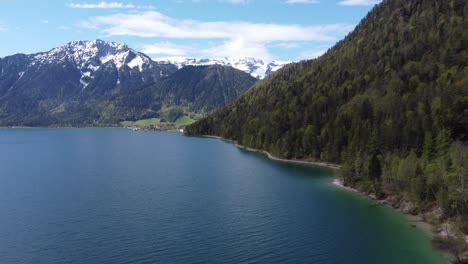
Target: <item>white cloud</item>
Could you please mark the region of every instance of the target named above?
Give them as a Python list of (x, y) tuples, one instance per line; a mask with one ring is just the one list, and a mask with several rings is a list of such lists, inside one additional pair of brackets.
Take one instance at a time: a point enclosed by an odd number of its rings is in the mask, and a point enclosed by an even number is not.
[(102, 33), (112, 36), (164, 37), (164, 38), (187, 39), (231, 39), (241, 37), (253, 42), (288, 41), (328, 41), (337, 39), (333, 34), (340, 33), (347, 33), (353, 28), (349, 25), (335, 24), (320, 26), (283, 25), (279, 24), (267, 24), (243, 22), (226, 22), (222, 21), (214, 22), (205, 22), (193, 20), (177, 20), (155, 11), (149, 11), (140, 13), (118, 14), (95, 17), (81, 22), (80, 25), (89, 28), (100, 29)]
[(149, 44), (142, 45), (142, 52), (148, 54), (162, 55), (177, 56), (183, 56), (185, 55), (192, 50), (192, 48), (187, 46), (183, 46), (177, 45), (173, 43), (167, 42), (161, 42), (157, 43)]
[(232, 4), (245, 4), (249, 1), (247, 0), (221, 0), (219, 1), (224, 2)]
[(50, 21), (44, 19), (39, 21), (44, 24), (48, 24), (49, 22)]
[(0, 23), (0, 32), (7, 31), (8, 31), (8, 28), (4, 25)]
[(328, 49), (323, 47), (321, 48), (320, 48), (303, 52), (299, 55), (299, 59), (303, 60), (304, 59), (314, 59), (319, 57), (326, 53)]
[(339, 5), (354, 6), (361, 6), (374, 5), (382, 1), (380, 0), (344, 0), (338, 3)]
[(258, 58), (262, 59), (266, 61), (271, 61), (272, 57), (268, 49), (264, 43), (254, 42), (249, 42), (242, 38), (226, 40), (223, 44), (207, 48), (200, 51), (201, 55), (205, 57), (227, 57), (238, 58), (251, 57)]
[(271, 46), (285, 49), (293, 49), (302, 47), (302, 45), (296, 42), (279, 42), (281, 43), (276, 43)]
[(321, 2), (318, 0), (287, 0), (286, 3), (289, 4), (316, 4)]
[(68, 30), (69, 28), (69, 27), (62, 25), (58, 27), (58, 29), (63, 30)]
[(219, 44), (213, 44), (206, 46), (195, 46), (197, 47), (180, 45), (169, 42), (161, 42), (152, 44), (142, 45), (141, 51), (146, 54), (156, 55), (164, 57), (192, 57), (205, 58), (224, 57), (237, 58), (252, 57), (264, 59), (268, 61), (272, 59), (266, 46), (260, 43), (248, 43), (241, 39), (235, 39), (231, 40), (227, 40)]
[(71, 3), (66, 5), (71, 8), (86, 9), (154, 9), (154, 6), (139, 6), (132, 4), (128, 4), (117, 2), (100, 2), (95, 4), (83, 3)]
[[(218, 0), (216, 1), (220, 3), (237, 4), (246, 4), (252, 1), (250, 0)], [(207, 3), (211, 1), (209, 0), (191, 0), (191, 2), (198, 3)], [(177, 1), (179, 3), (184, 3), (184, 1), (180, 0), (174, 0)]]
[(353, 26), (345, 24), (336, 24), (312, 26), (305, 26), (289, 24), (268, 24), (244, 22), (230, 22), (222, 21), (206, 22), (194, 20), (186, 20), (174, 19), (156, 11), (147, 11), (143, 12), (114, 14), (105, 16), (98, 16), (81, 22), (80, 25), (87, 28), (99, 30), (104, 36), (133, 36), (147, 38), (158, 38), (192, 40), (222, 40), (222, 45), (212, 46), (198, 52), (202, 53), (206, 52), (214, 56), (244, 57), (248, 56), (266, 58), (271, 57), (267, 45), (276, 42), (319, 41), (333, 41), (337, 39), (337, 35), (342, 35), (352, 30)]

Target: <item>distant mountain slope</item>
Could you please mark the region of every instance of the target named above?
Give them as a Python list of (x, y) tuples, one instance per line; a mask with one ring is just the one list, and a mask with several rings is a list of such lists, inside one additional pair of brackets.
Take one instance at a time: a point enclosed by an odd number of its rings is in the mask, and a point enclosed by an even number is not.
[(171, 105), (182, 105), (186, 104), (197, 111), (209, 113), (226, 105), (253, 85), (257, 80), (248, 74), (229, 66), (212, 65), (210, 66), (186, 66), (170, 76), (155, 85), (158, 89), (156, 90), (161, 98), (165, 98), (164, 103)]
[(186, 66), (192, 66), (215, 65), (230, 66), (250, 74), (255, 78), (262, 79), (287, 64), (292, 62), (282, 61), (278, 61), (264, 62), (263, 60), (252, 58), (218, 58), (204, 59), (177, 57), (171, 57), (167, 58), (159, 58), (153, 59), (160, 63), (169, 63), (175, 65), (179, 68)]
[[(123, 120), (131, 120), (146, 117), (157, 117), (166, 98), (149, 89), (147, 93), (153, 94), (149, 97), (131, 100), (140, 88), (157, 89), (154, 85), (177, 71), (176, 65), (155, 62), (142, 53), (130, 49), (125, 44), (98, 40), (92, 41), (75, 41), (49, 51), (30, 55), (18, 54), (0, 59), (0, 126), (11, 125), (43, 126), (54, 125), (71, 125), (75, 126), (90, 125), (117, 124)], [(190, 109), (196, 112), (206, 113), (233, 99), (255, 82), (253, 77), (246, 79), (245, 73), (237, 70), (218, 70), (218, 72), (205, 71), (201, 74), (194, 72), (200, 80), (218, 78), (223, 83), (205, 82), (206, 85), (216, 85), (216, 87), (197, 86), (196, 92), (202, 93), (201, 98)], [(227, 96), (222, 98), (210, 98), (204, 90), (215, 91)], [(232, 87), (232, 82), (240, 77), (244, 82), (241, 86)], [(177, 81), (185, 81), (171, 78), (164, 82), (177, 86)], [(179, 76), (190, 79), (190, 72), (183, 71)], [(160, 92), (166, 92), (165, 88), (159, 85)], [(193, 89), (189, 86), (184, 86), (179, 89)]]
[(435, 0), (385, 0), (374, 8), (352, 33), (321, 57), (315, 60), (288, 65), (259, 82), (228, 106), (187, 128), (188, 135), (215, 135), (234, 140), (245, 146), (266, 150), (280, 157), (323, 160), (343, 164), (341, 174), (347, 184), (378, 195), (403, 195), (417, 202), (416, 207), (422, 209), (436, 202), (442, 209), (445, 216), (465, 219), (464, 232), (468, 233), (468, 176), (467, 172), (468, 104), (468, 2), (464, 0), (439, 1)]
[(231, 67), (216, 65), (209, 66), (188, 66), (184, 67), (173, 74), (153, 84), (141, 87), (128, 93), (122, 93), (117, 101), (117, 105), (124, 105), (130, 102), (139, 102), (150, 111), (156, 111), (156, 115), (164, 119), (163, 120), (172, 122), (182, 115), (189, 114), (199, 118), (205, 116), (209, 113), (222, 107), (236, 98), (257, 82), (257, 80), (249, 74)]

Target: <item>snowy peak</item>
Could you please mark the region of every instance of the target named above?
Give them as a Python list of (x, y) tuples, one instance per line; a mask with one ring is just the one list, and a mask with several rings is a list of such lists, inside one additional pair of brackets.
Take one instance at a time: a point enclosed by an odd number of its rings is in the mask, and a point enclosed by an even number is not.
[(230, 66), (248, 73), (254, 77), (259, 79), (263, 79), (266, 76), (279, 69), (290, 62), (284, 61), (273, 61), (266, 63), (262, 60), (253, 58), (222, 58), (200, 59), (196, 58), (174, 57), (170, 57), (166, 58), (158, 58), (152, 59), (159, 63), (168, 63), (176, 65), (179, 69), (185, 66), (190, 66), (214, 65), (216, 64), (224, 66)]
[(94, 71), (104, 64), (111, 63), (115, 65), (118, 70), (125, 65), (132, 69), (136, 68), (141, 72), (145, 66), (149, 66), (152, 62), (149, 57), (139, 52), (137, 52), (131, 49), (125, 44), (116, 42), (108, 42), (100, 40), (93, 40), (91, 41), (74, 41), (70, 42), (64, 46), (52, 49), (48, 52), (36, 54), (33, 63), (38, 61), (42, 63), (71, 62), (78, 68), (82, 70), (88, 69), (93, 72)]
[(130, 89), (157, 81), (162, 78), (171, 74), (177, 70), (176, 65), (160, 64), (153, 61), (147, 56), (130, 48), (122, 43), (97, 40), (90, 41), (72, 41), (63, 46), (52, 49), (48, 51), (29, 55), (17, 54), (0, 59), (0, 86), (4, 83), (3, 87), (8, 87), (7, 92), (13, 92), (17, 87), (32, 83), (38, 84), (49, 83), (52, 87), (55, 83), (58, 87), (63, 84), (59, 81), (66, 81), (66, 86), (76, 88), (81, 92), (95, 89), (104, 92), (117, 88)]

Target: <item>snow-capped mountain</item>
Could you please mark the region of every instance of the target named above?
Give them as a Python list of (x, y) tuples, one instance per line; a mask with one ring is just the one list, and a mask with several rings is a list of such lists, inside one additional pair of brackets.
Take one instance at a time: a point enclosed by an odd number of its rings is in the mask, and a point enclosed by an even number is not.
[(155, 58), (152, 60), (162, 63), (168, 63), (176, 65), (179, 69), (185, 66), (192, 65), (190, 66), (212, 65), (216, 64), (224, 66), (230, 66), (248, 73), (258, 79), (262, 79), (266, 76), (279, 69), (290, 62), (286, 61), (272, 61), (267, 63), (262, 60), (253, 58), (222, 58), (200, 59), (196, 58), (174, 57), (168, 57), (166, 58)]
[(73, 41), (61, 47), (55, 48), (49, 51), (30, 55), (18, 54), (0, 59), (0, 96), (19, 90), (25, 87), (44, 87), (48, 90), (63, 89), (62, 94), (75, 94), (81, 91), (98, 89), (104, 91), (118, 87), (124, 89), (138, 86), (155, 81), (176, 71), (176, 66), (157, 63), (144, 54), (131, 49), (125, 44), (113, 42), (107, 42), (100, 40), (90, 41)]
[(92, 41), (74, 41), (49, 51), (29, 55), (21, 54), (0, 58), (0, 126), (19, 125), (35, 126), (64, 125), (80, 126), (87, 125), (115, 125), (124, 120), (134, 120), (158, 117), (171, 122), (180, 115), (193, 113), (204, 114), (223, 106), (238, 96), (257, 81), (254, 77), (242, 71), (233, 68), (216, 65), (211, 66), (187, 67), (179, 70), (176, 65), (153, 61), (146, 55), (129, 48), (124, 44), (94, 40)]

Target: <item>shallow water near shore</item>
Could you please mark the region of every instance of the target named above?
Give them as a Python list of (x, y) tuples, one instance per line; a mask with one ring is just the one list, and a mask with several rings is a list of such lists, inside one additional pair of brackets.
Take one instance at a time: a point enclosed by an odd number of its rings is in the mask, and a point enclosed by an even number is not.
[(135, 132), (125, 129), (0, 129), (0, 263), (430, 263), (448, 263), (442, 253), (431, 246), (428, 235), (399, 213), (389, 208), (374, 205), (369, 200), (331, 185), (333, 170), (316, 167), (272, 161), (261, 154), (240, 149), (231, 144), (215, 139), (186, 137), (174, 132), (155, 133)]

